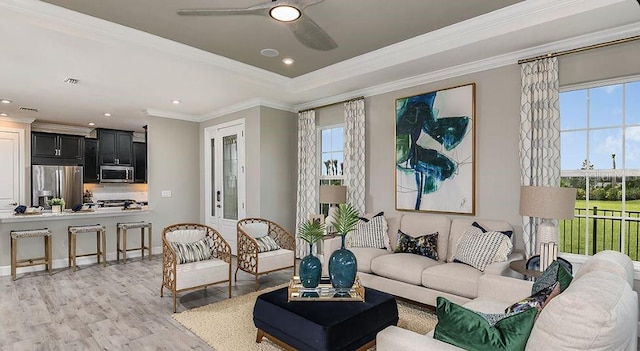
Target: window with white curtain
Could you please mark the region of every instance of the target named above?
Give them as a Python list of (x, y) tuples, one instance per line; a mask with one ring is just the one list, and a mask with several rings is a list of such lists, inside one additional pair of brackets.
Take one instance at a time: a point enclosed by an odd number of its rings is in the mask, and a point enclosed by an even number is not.
[(604, 81), (562, 88), (560, 96), (561, 144), (561, 186), (577, 188), (574, 220), (560, 221), (560, 251), (568, 253), (591, 255), (603, 250), (613, 250), (620, 251), (630, 256), (633, 261), (640, 261), (640, 77)]
[[(344, 140), (344, 124), (337, 125), (318, 128), (318, 148), (319, 168), (318, 172), (319, 176), (319, 185), (342, 185), (344, 180), (343, 166)], [(327, 204), (320, 204), (320, 213), (327, 215), (329, 205)]]

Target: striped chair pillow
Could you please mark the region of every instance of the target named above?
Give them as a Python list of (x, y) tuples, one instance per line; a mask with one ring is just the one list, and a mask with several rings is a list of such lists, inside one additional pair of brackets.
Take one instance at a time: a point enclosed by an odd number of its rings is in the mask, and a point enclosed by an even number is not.
[(176, 257), (178, 264), (194, 262), (211, 259), (211, 249), (214, 244), (213, 240), (207, 236), (200, 240), (191, 243), (175, 242), (170, 242), (170, 244), (176, 253)]
[(259, 237), (255, 239), (258, 245), (258, 253), (265, 252), (273, 251), (281, 249), (280, 248), (280, 247), (275, 240), (271, 237), (267, 235), (265, 236)]

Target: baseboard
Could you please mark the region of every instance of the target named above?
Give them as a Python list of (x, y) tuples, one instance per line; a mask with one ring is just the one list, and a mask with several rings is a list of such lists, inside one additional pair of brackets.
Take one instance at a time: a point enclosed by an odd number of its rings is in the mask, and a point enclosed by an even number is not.
[[(45, 270), (45, 265), (39, 265), (37, 266), (21, 267), (17, 268), (17, 274), (41, 271)], [(80, 257), (76, 259), (76, 265), (95, 264), (96, 260), (95, 256), (89, 256), (87, 257)], [(64, 258), (62, 259), (56, 259), (52, 261), (53, 269), (64, 268), (68, 268), (68, 258)], [(0, 266), (0, 276), (11, 276), (11, 265), (7, 266)], [(139, 251), (132, 251), (127, 253), (127, 258), (141, 257), (141, 252)], [(115, 261), (117, 257), (116, 252), (107, 253), (107, 262), (111, 261)], [(152, 247), (152, 252), (156, 255), (162, 253), (162, 246)]]

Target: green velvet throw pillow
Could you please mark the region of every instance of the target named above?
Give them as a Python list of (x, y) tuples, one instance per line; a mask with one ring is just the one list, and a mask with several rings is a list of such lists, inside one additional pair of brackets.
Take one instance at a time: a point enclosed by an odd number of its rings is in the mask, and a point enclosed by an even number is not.
[(481, 350), (485, 351), (502, 350), (524, 350), (535, 321), (537, 310), (531, 309), (506, 316), (492, 326), (482, 315), (451, 302), (445, 298), (437, 297), (437, 313), (438, 321), (434, 333), (434, 338), (467, 350)]

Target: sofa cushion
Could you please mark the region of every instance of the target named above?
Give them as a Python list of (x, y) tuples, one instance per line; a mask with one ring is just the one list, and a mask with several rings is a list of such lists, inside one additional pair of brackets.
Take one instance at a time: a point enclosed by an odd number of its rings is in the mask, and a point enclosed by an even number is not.
[(357, 268), (358, 272), (368, 273), (372, 273), (371, 268), (371, 261), (375, 258), (379, 256), (386, 255), (390, 255), (391, 253), (385, 249), (371, 248), (351, 248), (350, 250), (356, 256), (357, 264)]
[(637, 295), (630, 287), (625, 279), (604, 271), (592, 271), (573, 281), (568, 289), (552, 300), (539, 315), (527, 344), (527, 350), (627, 350), (635, 341), (633, 336), (637, 325)]
[(391, 252), (395, 251), (396, 247), (397, 237), (398, 230), (400, 230), (401, 221), (403, 216), (398, 216), (394, 217), (385, 217), (388, 227), (388, 235), (390, 243), (390, 250)]
[(449, 238), (449, 234), (451, 223), (451, 219), (442, 215), (404, 215), (401, 220), (400, 231), (413, 237), (417, 237), (428, 234), (438, 232), (438, 259), (441, 263), (445, 260), (447, 253), (447, 249)]
[(395, 252), (402, 253), (408, 253), (417, 254), (437, 260), (438, 258), (437, 247), (438, 233), (428, 234), (414, 238), (400, 231), (399, 230), (398, 235), (396, 250)]
[(471, 310), (489, 314), (498, 313), (503, 313), (509, 304), (503, 301), (499, 301), (492, 297), (488, 297), (480, 296), (462, 305), (466, 308)]
[(472, 267), (462, 263), (445, 263), (423, 270), (422, 275), (421, 284), (428, 288), (469, 298), (476, 298), (478, 289), (477, 287), (479, 278), (484, 273)]
[(415, 285), (420, 285), (422, 281), (422, 273), (425, 268), (436, 266), (440, 264), (438, 261), (419, 255), (403, 253), (395, 253), (393, 254), (384, 255), (374, 258), (371, 262), (371, 271), (376, 274), (383, 277)]
[[(474, 220), (476, 222), (485, 229), (491, 231), (513, 231), (513, 227), (507, 221), (491, 220), (484, 220), (476, 219), (476, 220), (464, 218), (454, 218), (451, 223), (447, 246), (448, 250), (446, 254), (446, 262), (452, 262), (453, 258), (457, 251), (458, 245), (460, 241), (465, 234), (468, 228), (473, 225)], [(514, 238), (511, 237), (512, 243)]]

